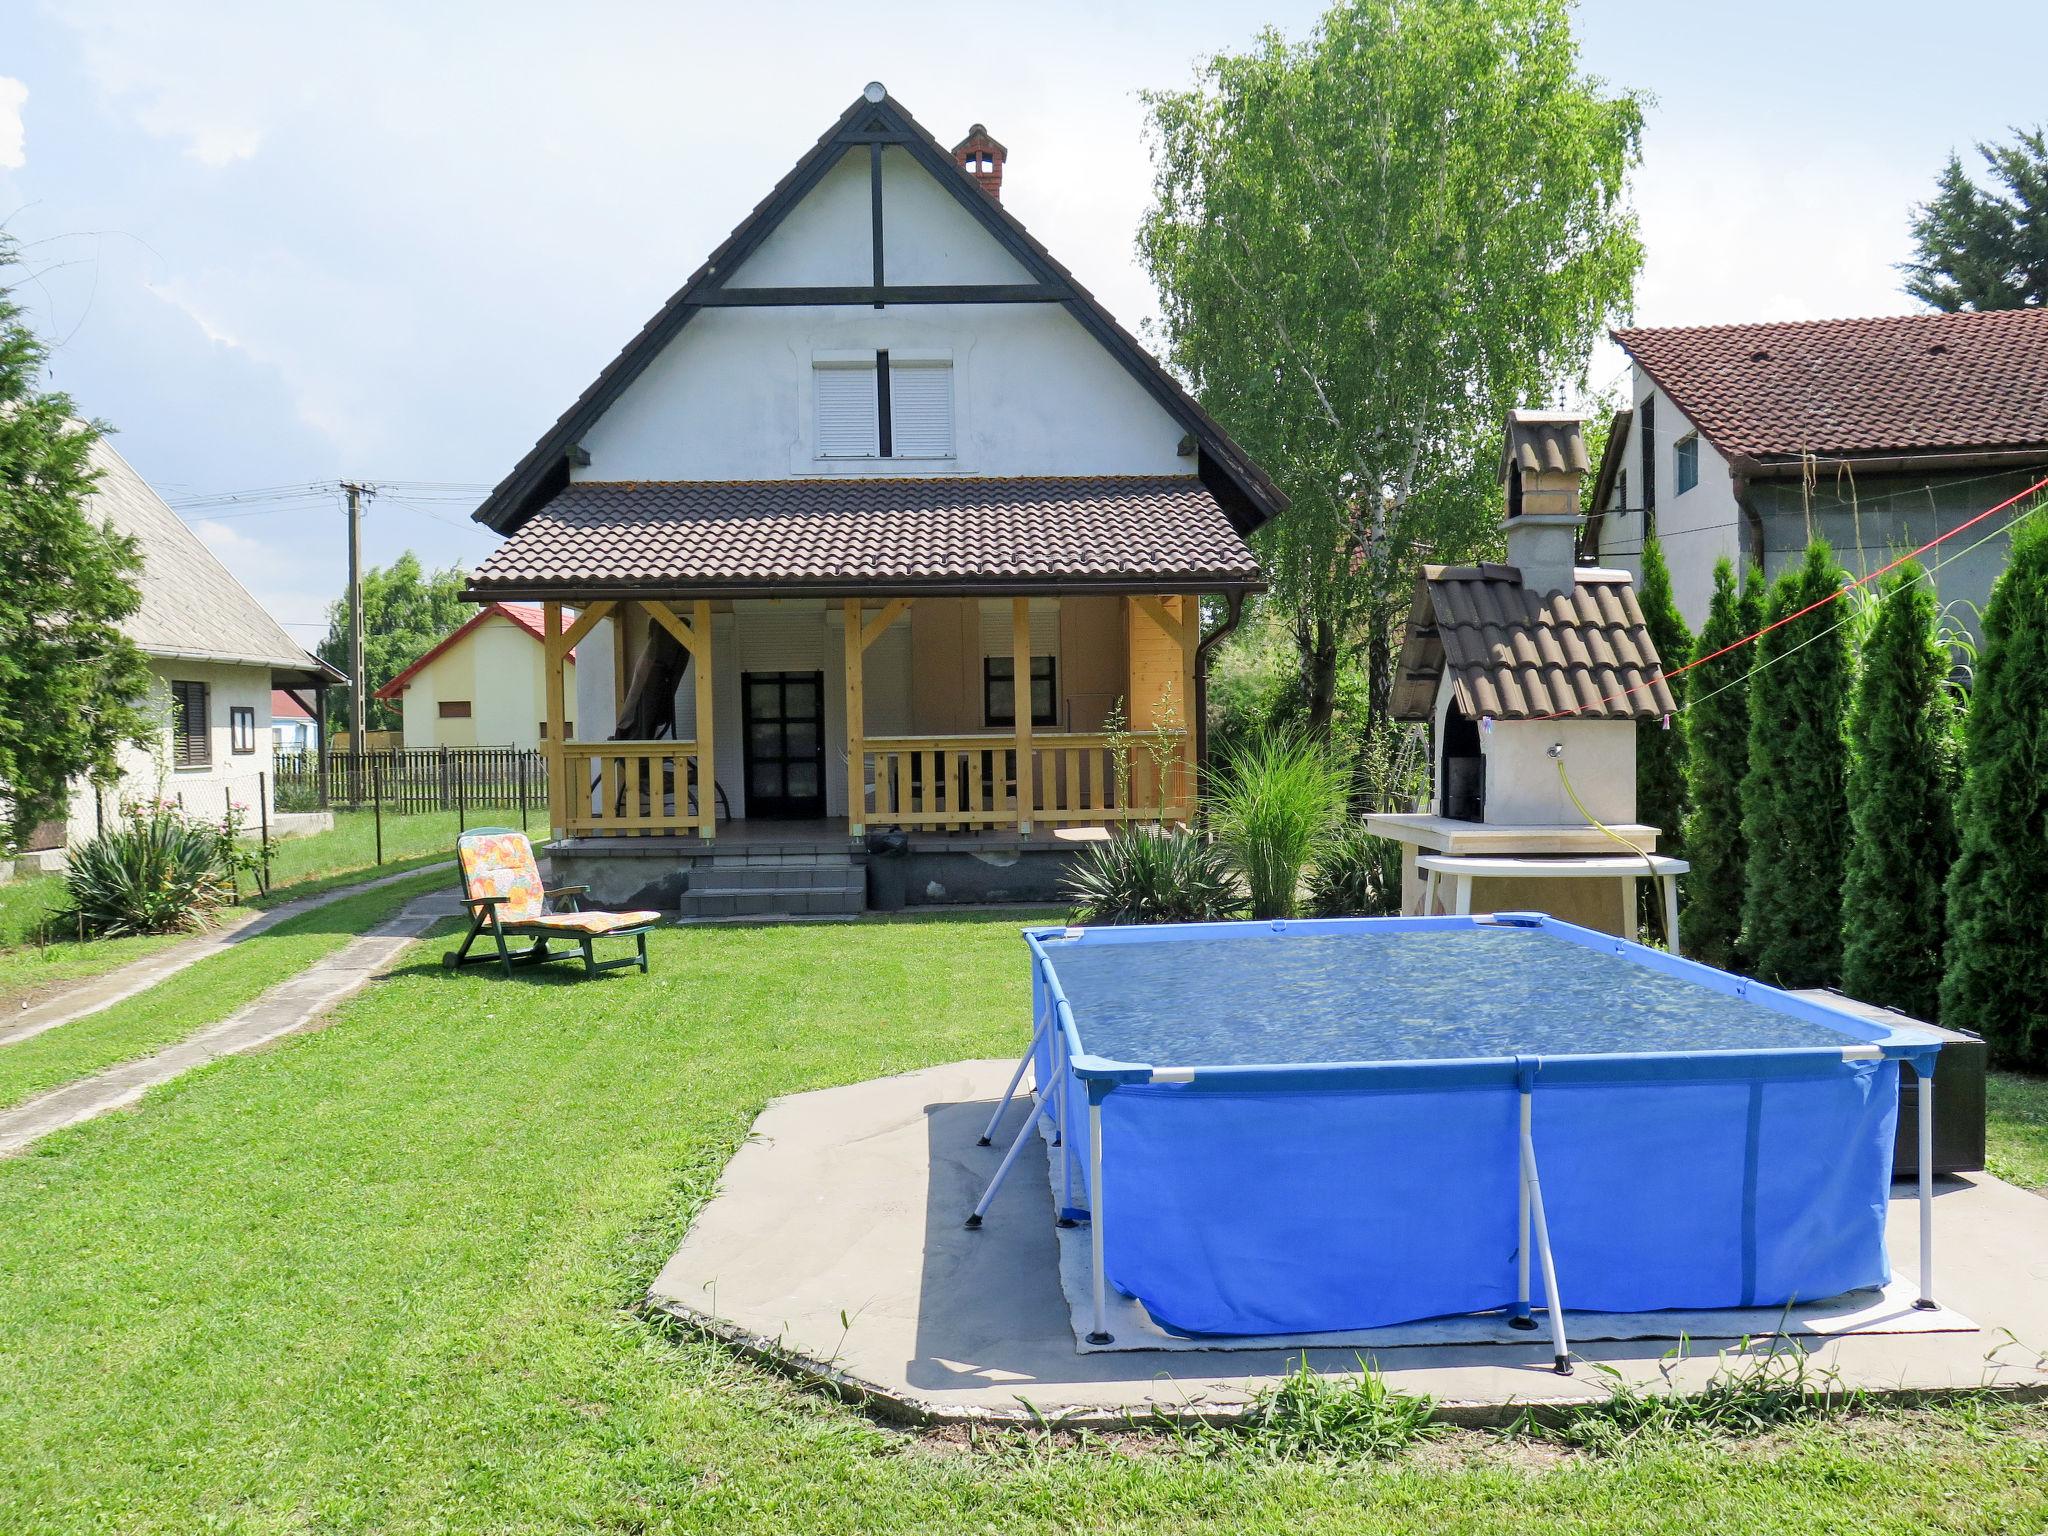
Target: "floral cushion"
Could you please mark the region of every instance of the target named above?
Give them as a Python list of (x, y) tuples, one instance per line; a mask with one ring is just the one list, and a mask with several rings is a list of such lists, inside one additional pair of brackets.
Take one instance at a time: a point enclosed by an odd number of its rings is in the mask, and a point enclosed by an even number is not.
[(518, 920), (520, 928), (592, 934), (600, 934), (650, 925), (659, 920), (659, 913), (652, 911), (636, 911), (621, 913), (593, 911), (563, 913), (544, 913)]
[(465, 895), (473, 899), (496, 895), (507, 898), (496, 910), (502, 922), (523, 921), (543, 915), (544, 889), (529, 839), (518, 831), (464, 835), (457, 848)]

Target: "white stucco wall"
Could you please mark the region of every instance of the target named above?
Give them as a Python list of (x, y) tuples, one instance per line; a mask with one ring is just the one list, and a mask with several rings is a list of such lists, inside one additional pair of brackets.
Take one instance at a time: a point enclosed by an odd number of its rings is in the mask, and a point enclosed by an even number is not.
[[(153, 686), (149, 705), (164, 723), (160, 745), (152, 752), (130, 747), (121, 753), (121, 780), (99, 792), (83, 781), (74, 787), (67, 819), (67, 839), (74, 842), (91, 837), (100, 823), (99, 802), (110, 822), (123, 798), (161, 798), (181, 801), (190, 815), (214, 820), (224, 814), (228, 795), (245, 808), (252, 829), (259, 821), (259, 804), (267, 804), (274, 815), (274, 749), (270, 709), (272, 681), (269, 667), (150, 659)], [(171, 749), (169, 683), (175, 680), (206, 683), (210, 763), (195, 767), (176, 767)], [(254, 713), (254, 751), (240, 754), (232, 751), (231, 708), (248, 707)]]
[(1673, 445), (1695, 429), (1676, 404), (1638, 367), (1632, 372), (1634, 411), (1624, 452), (1626, 506), (1607, 508), (1600, 530), (1600, 565), (1642, 576), (1640, 555), (1645, 535), (1640, 424), (1643, 401), (1655, 398), (1656, 531), (1672, 576), (1674, 595), (1684, 619), (1696, 631), (1704, 624), (1712, 595), (1714, 566), (1721, 557), (1740, 560), (1741, 520), (1726, 459), (1702, 436), (1699, 443), (1699, 479), (1695, 488), (1677, 494)]
[[(582, 438), (592, 462), (572, 473), (593, 480), (755, 479), (797, 476), (1111, 474), (1194, 475), (1197, 459), (1177, 452), (1185, 430), (1058, 304), (900, 306), (885, 310), (811, 307), (710, 309), (699, 313)], [(815, 453), (811, 388), (816, 354), (884, 349), (900, 355), (950, 358), (953, 368), (955, 456), (951, 459), (821, 460)], [(886, 279), (893, 284), (1021, 282), (1029, 277), (1003, 248), (900, 150), (885, 156)], [(868, 283), (873, 275), (866, 157), (843, 160), (727, 282), (731, 287)]]
[[(495, 612), (407, 682), (401, 700), (405, 746), (412, 748), (487, 746), (537, 747), (541, 722), (546, 717), (544, 647), (531, 633)], [(582, 702), (577, 692), (577, 657), (568, 662), (567, 696), (579, 704), (570, 721), (580, 729)], [(442, 701), (469, 701), (472, 713), (465, 719), (442, 719), (438, 713)], [(595, 719), (609, 720), (609, 646), (603, 670), (606, 706)]]
[[(1484, 768), (1484, 810), (1486, 826), (1582, 826), (1587, 820), (1572, 803), (1548, 749), (1561, 741), (1565, 747), (1564, 768), (1587, 811), (1607, 825), (1634, 822), (1636, 809), (1635, 758), (1637, 724), (1631, 721), (1562, 720), (1539, 722), (1496, 722), (1478, 733)], [(1447, 673), (1439, 682), (1432, 733), (1433, 810), (1443, 814), (1442, 744), (1453, 688)]]

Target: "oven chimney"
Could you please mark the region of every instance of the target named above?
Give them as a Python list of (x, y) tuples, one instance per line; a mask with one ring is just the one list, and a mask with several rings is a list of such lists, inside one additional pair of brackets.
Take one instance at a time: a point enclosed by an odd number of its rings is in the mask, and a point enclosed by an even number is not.
[(953, 159), (971, 176), (984, 192), (999, 201), (1007, 150), (991, 137), (983, 124), (974, 123), (967, 135), (952, 151)]
[(1538, 595), (1572, 590), (1576, 583), (1575, 553), (1580, 516), (1580, 486), (1589, 466), (1581, 416), (1562, 412), (1516, 410), (1509, 413), (1501, 473), (1506, 495), (1505, 520), (1508, 564), (1519, 569), (1524, 588)]

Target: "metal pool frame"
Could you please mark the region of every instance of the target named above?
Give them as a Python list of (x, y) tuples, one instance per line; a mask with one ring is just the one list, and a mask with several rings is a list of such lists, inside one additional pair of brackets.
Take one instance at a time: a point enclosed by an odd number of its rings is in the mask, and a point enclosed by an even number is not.
[[(1893, 1059), (1911, 1062), (1921, 1080), (1918, 1103), (1919, 1309), (1934, 1310), (1932, 1192), (1933, 1080), (1940, 1039), (1913, 1029), (1883, 1026), (1773, 987), (1541, 914), (1506, 913), (1456, 917), (1323, 919), (1093, 928), (1025, 929), (1035, 975), (1034, 1035), (977, 1144), (988, 1147), (1042, 1044), (1048, 1048), (1054, 1085), (1035, 1084), (1036, 1109), (1019, 1127), (966, 1225), (977, 1229), (1035, 1129), (1050, 1120), (1052, 1146), (1060, 1151), (1059, 1226), (1091, 1226), (1092, 1345), (1113, 1343), (1106, 1319), (1105, 1228), (1101, 1104), (1121, 1084), (1167, 1083), (1227, 1088), (1447, 1087), (1513, 1083), (1519, 1092), (1518, 1299), (1508, 1322), (1517, 1329), (1535, 1330), (1530, 1273), (1531, 1236), (1543, 1275), (1555, 1371), (1570, 1375), (1569, 1352), (1531, 1128), (1536, 1082), (1607, 1082), (1679, 1078), (1737, 1063), (1752, 1078), (1797, 1077), (1846, 1061)], [(1413, 933), (1459, 931), (1484, 925), (1539, 929), (1548, 934), (1845, 1034), (1852, 1044), (1729, 1051), (1612, 1053), (1236, 1066), (1131, 1063), (1087, 1052), (1057, 975), (1056, 952), (1063, 943), (1153, 943), (1222, 938), (1252, 943), (1293, 935), (1396, 930)], [(1089, 1128), (1088, 1205), (1076, 1207), (1066, 1092), (1046, 1093), (1070, 1073), (1087, 1085)]]

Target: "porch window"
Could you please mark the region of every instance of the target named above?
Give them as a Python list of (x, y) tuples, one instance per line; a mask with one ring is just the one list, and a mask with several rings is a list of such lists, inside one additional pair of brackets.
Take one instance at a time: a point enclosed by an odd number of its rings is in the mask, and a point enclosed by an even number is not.
[(255, 753), (256, 748), (255, 713), (253, 707), (235, 706), (230, 708), (231, 750), (234, 754), (246, 755)]
[[(984, 658), (985, 727), (1015, 727), (1014, 659), (1009, 656), (989, 656)], [(1057, 724), (1055, 675), (1056, 669), (1054, 656), (1035, 656), (1031, 658), (1030, 693), (1033, 725), (1052, 727)]]
[(211, 760), (207, 685), (200, 682), (174, 681), (170, 684), (172, 702), (173, 762), (179, 768), (208, 766)]

